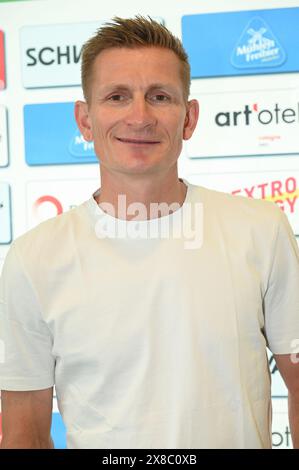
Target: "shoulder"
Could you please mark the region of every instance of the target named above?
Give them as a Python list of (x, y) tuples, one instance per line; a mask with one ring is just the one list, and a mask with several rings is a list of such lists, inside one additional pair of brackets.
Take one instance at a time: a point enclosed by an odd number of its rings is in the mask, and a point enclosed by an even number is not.
[(84, 203), (55, 217), (49, 219), (41, 223), (15, 239), (10, 247), (25, 264), (30, 261), (30, 264), (35, 263), (40, 264), (41, 260), (47, 259), (51, 262), (59, 253), (63, 253), (69, 245), (71, 240), (76, 237), (79, 231), (86, 226)]
[(247, 226), (253, 226), (258, 225), (261, 227), (277, 226), (280, 222), (283, 215), (282, 211), (274, 202), (266, 200), (256, 199), (235, 195), (198, 186), (194, 186), (194, 192), (197, 196), (197, 199), (203, 203), (203, 211), (207, 211), (210, 215), (212, 213), (222, 221), (226, 220), (229, 223), (245, 224)]

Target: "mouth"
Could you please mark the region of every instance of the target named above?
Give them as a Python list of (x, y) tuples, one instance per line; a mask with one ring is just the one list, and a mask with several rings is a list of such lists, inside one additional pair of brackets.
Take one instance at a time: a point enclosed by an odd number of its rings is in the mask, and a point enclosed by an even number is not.
[(160, 141), (155, 140), (141, 139), (123, 138), (116, 137), (116, 139), (120, 142), (127, 144), (140, 145), (155, 145), (160, 143)]

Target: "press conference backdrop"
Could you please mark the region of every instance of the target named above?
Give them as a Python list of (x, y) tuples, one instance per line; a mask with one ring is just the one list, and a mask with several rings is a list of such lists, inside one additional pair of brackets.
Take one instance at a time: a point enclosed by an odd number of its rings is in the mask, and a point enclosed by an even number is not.
[[(87, 199), (99, 185), (99, 166), (92, 144), (85, 142), (76, 125), (73, 115), (73, 102), (83, 97), (80, 86), (80, 60), (82, 43), (105, 21), (115, 15), (129, 17), (139, 13), (151, 16), (164, 23), (171, 31), (182, 39), (190, 59), (192, 71), (191, 95), (199, 100), (200, 106), (199, 124), (192, 139), (185, 144), (179, 160), (179, 174), (192, 183), (239, 195), (274, 201), (288, 217), (295, 234), (299, 236), (299, 2), (292, 0), (185, 0), (177, 3), (170, 0), (132, 1), (111, 0), (105, 3), (94, 0), (36, 0), (38, 1), (0, 2), (0, 271), (11, 241), (40, 222), (63, 212)], [(269, 352), (274, 413), (273, 422), (273, 448), (288, 448), (292, 446), (287, 415), (287, 391)], [(56, 447), (65, 447), (65, 430), (54, 399), (52, 433)]]

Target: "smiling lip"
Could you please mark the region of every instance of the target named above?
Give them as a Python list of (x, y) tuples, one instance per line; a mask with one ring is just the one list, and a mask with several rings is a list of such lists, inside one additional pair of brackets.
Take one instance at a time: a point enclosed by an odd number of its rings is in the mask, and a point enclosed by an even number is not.
[(141, 145), (145, 145), (149, 144), (149, 145), (161, 143), (158, 141), (149, 140), (137, 139), (119, 138), (116, 139), (119, 141), (125, 143)]

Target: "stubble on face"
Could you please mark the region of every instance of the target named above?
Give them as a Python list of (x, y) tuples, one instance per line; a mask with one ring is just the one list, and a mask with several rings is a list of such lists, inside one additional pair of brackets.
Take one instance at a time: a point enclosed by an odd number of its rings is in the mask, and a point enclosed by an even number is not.
[(96, 153), (98, 154), (104, 171), (119, 171), (127, 174), (146, 173), (150, 174), (161, 171), (175, 164), (180, 153), (182, 145), (183, 131), (186, 108), (180, 71), (180, 64), (178, 59), (172, 51), (154, 48), (130, 49), (122, 48), (103, 51), (97, 58), (94, 65), (94, 76), (92, 82), (91, 102), (89, 107)]

